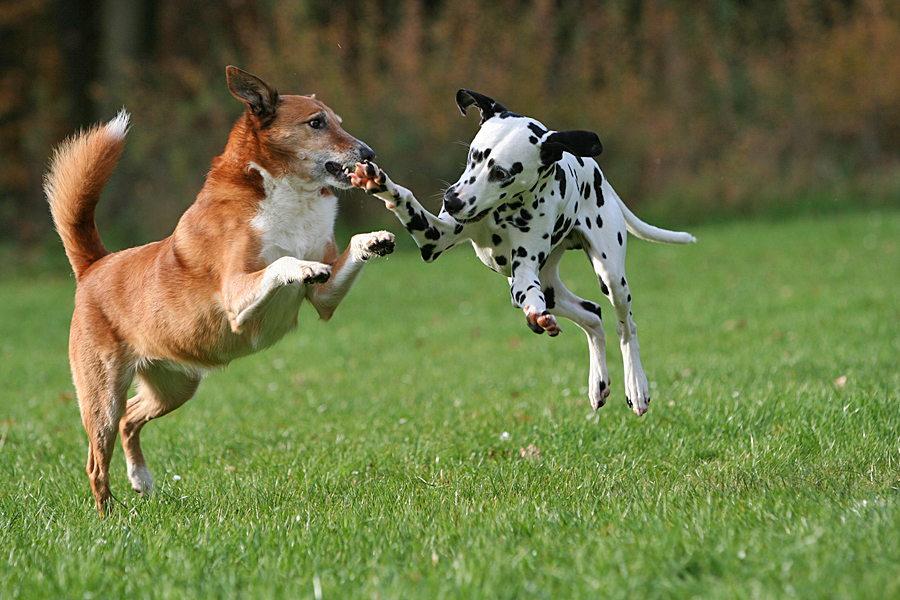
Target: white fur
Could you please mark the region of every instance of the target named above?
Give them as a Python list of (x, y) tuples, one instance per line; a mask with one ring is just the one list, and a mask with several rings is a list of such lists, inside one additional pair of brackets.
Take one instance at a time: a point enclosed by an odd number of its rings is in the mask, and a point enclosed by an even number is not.
[(150, 496), (155, 495), (154, 480), (146, 464), (139, 465), (131, 463), (126, 457), (127, 474), (133, 490), (137, 491), (142, 495)]
[(240, 329), (246, 321), (257, 314), (265, 307), (263, 335), (253, 343), (256, 350), (267, 347), (282, 337), (293, 324), (297, 309), (305, 297), (301, 290), (305, 281), (323, 274), (330, 275), (332, 270), (330, 266), (319, 262), (299, 260), (291, 256), (282, 256), (269, 265), (266, 269), (255, 298), (237, 314), (234, 320), (236, 328)]
[[(231, 325), (238, 332), (249, 319), (261, 314), (263, 320), (259, 335), (254, 339), (253, 348), (257, 350), (272, 345), (294, 326), (298, 307), (310, 293), (315, 293), (317, 286), (306, 285), (307, 281), (323, 276), (332, 276), (332, 267), (322, 262), (333, 237), (333, 228), (337, 213), (337, 199), (327, 187), (303, 181), (295, 177), (275, 177), (256, 163), (250, 164), (262, 175), (265, 195), (251, 224), (259, 233), (262, 244), (261, 255), (268, 266), (255, 296), (238, 312)], [(340, 302), (361, 267), (340, 274), (350, 279), (335, 303)]]
[(115, 118), (108, 122), (105, 128), (106, 133), (117, 141), (124, 139), (130, 126), (130, 115), (124, 108), (120, 110)]
[(202, 379), (212, 372), (211, 368), (198, 365), (189, 364), (183, 361), (166, 360), (155, 359), (148, 357), (143, 357), (135, 364), (135, 370), (138, 374), (143, 371), (148, 371), (152, 369), (160, 369)]
[(266, 198), (260, 203), (258, 212), (252, 221), (252, 226), (260, 232), (263, 245), (261, 254), (268, 265), (280, 258), (287, 256), (310, 261), (321, 261), (332, 235), (337, 212), (337, 198), (320, 184), (311, 184), (294, 177), (277, 178), (255, 163), (251, 163), (251, 167), (259, 171), (263, 177)]

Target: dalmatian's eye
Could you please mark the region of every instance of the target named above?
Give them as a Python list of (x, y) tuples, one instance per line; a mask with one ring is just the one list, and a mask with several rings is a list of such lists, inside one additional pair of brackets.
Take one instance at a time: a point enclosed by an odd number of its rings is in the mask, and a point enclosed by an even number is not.
[(509, 178), (509, 173), (504, 169), (498, 166), (494, 166), (490, 171), (489, 175), (489, 179), (493, 181), (504, 181)]

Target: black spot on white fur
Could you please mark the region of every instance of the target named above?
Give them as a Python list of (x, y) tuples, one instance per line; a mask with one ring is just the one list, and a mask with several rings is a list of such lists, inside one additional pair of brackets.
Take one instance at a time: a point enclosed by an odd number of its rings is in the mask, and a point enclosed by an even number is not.
[(553, 287), (548, 287), (542, 291), (544, 293), (546, 306), (548, 310), (552, 310), (555, 306), (555, 291)]
[(589, 312), (595, 314), (598, 318), (602, 319), (601, 311), (600, 307), (596, 304), (592, 302), (588, 301), (582, 301), (580, 306)]
[(564, 169), (557, 163), (555, 173), (555, 177), (558, 182), (560, 193), (560, 198), (565, 198), (566, 192), (566, 174)]
[(604, 204), (604, 199), (602, 189), (602, 183), (603, 181), (601, 172), (599, 168), (595, 168), (594, 175), (593, 185), (597, 200), (597, 206), (601, 208)]
[(533, 122), (528, 124), (528, 128), (539, 138), (543, 137), (548, 131)]
[(602, 279), (603, 278), (598, 278), (601, 289), (601, 291), (605, 296), (609, 296), (611, 294), (610, 293), (609, 289), (605, 283)]

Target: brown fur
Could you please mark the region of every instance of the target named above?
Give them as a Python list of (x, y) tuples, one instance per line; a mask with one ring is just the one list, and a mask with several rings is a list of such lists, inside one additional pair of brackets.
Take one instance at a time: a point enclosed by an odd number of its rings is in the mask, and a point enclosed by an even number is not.
[[(76, 276), (77, 287), (70, 339), (70, 361), (89, 446), (87, 470), (99, 512), (111, 496), (108, 470), (117, 432), (121, 434), (131, 483), (141, 493), (152, 492), (152, 481), (140, 448), (139, 431), (144, 424), (179, 407), (193, 396), (205, 371), (271, 345), (297, 325), (297, 308), (308, 298), (323, 319), (329, 319), (369, 257), (391, 252), (394, 238), (386, 232), (357, 235), (340, 255), (332, 231), (334, 198), (328, 186), (350, 187), (332, 167), (347, 167), (374, 156), (369, 148), (343, 131), (338, 115), (313, 96), (282, 96), (260, 79), (229, 66), (229, 88), (248, 108), (233, 128), (223, 154), (214, 160), (206, 182), (193, 205), (184, 213), (170, 238), (110, 254), (103, 246), (94, 221), (94, 208), (124, 148), (127, 117), (123, 112), (110, 124), (94, 128), (63, 143), (56, 151), (45, 185), (52, 214)], [(269, 223), (290, 223), (298, 233), (290, 239), (300, 256), (267, 240)], [(126, 403), (127, 390), (136, 377), (138, 393)], [(285, 210), (289, 212), (259, 221), (265, 211)], [(320, 215), (310, 223), (295, 215)], [(314, 230), (307, 239), (302, 232), (308, 227)]]

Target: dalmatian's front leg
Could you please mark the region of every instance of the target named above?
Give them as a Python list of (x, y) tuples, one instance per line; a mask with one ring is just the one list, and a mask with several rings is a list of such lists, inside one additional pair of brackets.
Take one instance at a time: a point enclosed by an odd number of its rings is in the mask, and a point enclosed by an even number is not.
[(349, 173), (353, 185), (383, 200), (387, 208), (393, 212), (411, 235), (421, 251), (423, 260), (432, 263), (441, 253), (465, 239), (462, 235), (464, 226), (448, 215), (442, 212), (440, 216), (434, 216), (425, 209), (408, 189), (393, 183), (387, 175), (375, 163), (367, 162), (358, 164), (354, 172)]
[(520, 246), (512, 251), (511, 274), (509, 278), (511, 296), (513, 303), (524, 311), (529, 328), (536, 333), (541, 333), (545, 331), (554, 337), (562, 331), (554, 316), (548, 311), (546, 301), (538, 275), (539, 265), (536, 257), (528, 253), (524, 247)]

